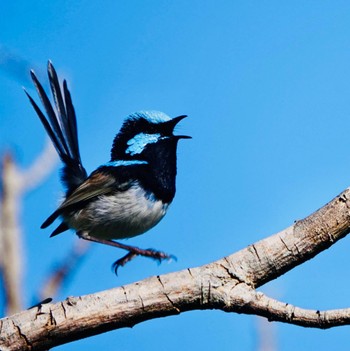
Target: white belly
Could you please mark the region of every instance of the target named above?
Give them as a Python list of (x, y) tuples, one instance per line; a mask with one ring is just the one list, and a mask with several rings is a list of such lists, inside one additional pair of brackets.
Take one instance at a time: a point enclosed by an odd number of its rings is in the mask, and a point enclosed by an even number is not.
[(152, 196), (148, 196), (142, 189), (136, 185), (125, 191), (101, 196), (87, 205), (86, 208), (75, 212), (64, 218), (69, 226), (78, 231), (86, 231), (92, 236), (107, 239), (116, 239), (129, 238), (143, 233), (147, 231), (157, 224), (163, 217), (167, 211), (168, 205), (159, 200), (155, 200)]

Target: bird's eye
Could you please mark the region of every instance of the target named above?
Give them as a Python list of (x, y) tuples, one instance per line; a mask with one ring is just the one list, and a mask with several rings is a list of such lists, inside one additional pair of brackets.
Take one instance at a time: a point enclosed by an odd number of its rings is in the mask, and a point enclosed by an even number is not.
[(126, 154), (130, 154), (131, 156), (142, 153), (142, 152), (148, 144), (151, 144), (156, 143), (160, 140), (161, 140), (167, 137), (162, 137), (161, 134), (157, 133), (153, 134), (139, 133), (129, 140), (127, 143), (128, 146), (126, 150)]

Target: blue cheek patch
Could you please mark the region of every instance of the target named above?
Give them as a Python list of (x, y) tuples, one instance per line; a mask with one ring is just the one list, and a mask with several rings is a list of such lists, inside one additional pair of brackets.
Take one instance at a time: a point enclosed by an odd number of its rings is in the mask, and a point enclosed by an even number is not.
[(160, 138), (161, 140), (161, 135), (159, 134), (151, 134), (139, 133), (127, 142), (128, 147), (125, 152), (131, 155), (132, 156), (136, 154), (140, 154), (144, 149), (146, 145), (153, 143), (156, 143)]

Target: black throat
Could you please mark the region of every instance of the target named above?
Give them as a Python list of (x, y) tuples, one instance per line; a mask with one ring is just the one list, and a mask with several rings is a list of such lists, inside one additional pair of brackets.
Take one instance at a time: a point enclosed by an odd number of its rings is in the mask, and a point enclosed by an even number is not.
[(176, 162), (176, 152), (177, 140), (163, 141), (167, 144), (162, 146), (162, 142), (157, 143), (152, 149), (150, 153), (145, 155), (146, 156), (149, 167), (147, 167), (148, 170), (140, 180), (141, 184), (145, 190), (154, 193), (155, 197), (161, 200), (165, 203), (171, 203), (175, 195), (176, 189), (176, 175), (177, 171)]
[(112, 159), (111, 161), (125, 160), (128, 161), (142, 161), (146, 164), (141, 164), (130, 167), (126, 167), (114, 175), (121, 180), (132, 179), (139, 182), (139, 183), (147, 193), (154, 194), (155, 198), (160, 200), (164, 203), (171, 203), (174, 197), (176, 190), (176, 175), (177, 171), (176, 162), (176, 151), (178, 139), (175, 137), (169, 137), (149, 145), (141, 152), (143, 153), (132, 155), (124, 153), (120, 153), (118, 159)]

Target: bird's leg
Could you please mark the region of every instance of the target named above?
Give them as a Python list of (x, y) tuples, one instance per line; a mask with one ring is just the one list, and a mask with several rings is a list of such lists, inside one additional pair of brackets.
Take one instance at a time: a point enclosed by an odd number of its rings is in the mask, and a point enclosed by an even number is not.
[(111, 240), (104, 239), (91, 236), (86, 232), (77, 232), (77, 235), (81, 238), (90, 241), (107, 245), (123, 249), (129, 251), (126, 255), (116, 261), (112, 266), (116, 274), (119, 267), (124, 265), (131, 260), (139, 255), (152, 258), (157, 260), (160, 262), (165, 259), (176, 259), (176, 257), (172, 255), (167, 254), (163, 252), (152, 249), (141, 249), (137, 247), (127, 245)]

